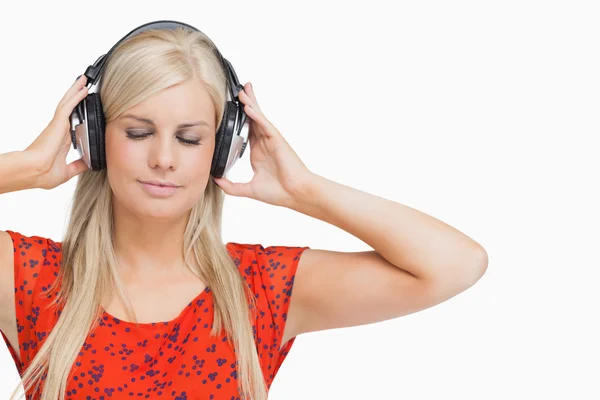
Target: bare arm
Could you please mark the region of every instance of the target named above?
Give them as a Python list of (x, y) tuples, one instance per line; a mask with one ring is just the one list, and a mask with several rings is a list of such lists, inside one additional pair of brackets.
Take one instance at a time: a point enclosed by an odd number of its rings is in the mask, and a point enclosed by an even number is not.
[[(39, 172), (38, 168), (31, 155), (24, 151), (15, 151), (1, 154), (0, 155), (0, 194), (35, 188)], [(16, 329), (15, 323), (14, 296), (13, 245), (10, 236), (4, 231), (0, 229), (0, 329), (10, 336), (13, 329)]]
[(37, 178), (40, 174), (40, 170), (37, 166), (37, 163), (31, 155), (25, 151), (15, 151), (1, 154), (0, 155), (0, 194), (22, 190), (36, 188)]

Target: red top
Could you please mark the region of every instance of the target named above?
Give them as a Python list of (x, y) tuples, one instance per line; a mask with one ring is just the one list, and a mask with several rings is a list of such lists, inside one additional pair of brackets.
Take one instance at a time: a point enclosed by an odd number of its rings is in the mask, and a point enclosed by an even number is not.
[[(207, 287), (181, 311), (178, 317), (170, 321), (154, 323), (141, 323), (137, 329), (134, 323), (120, 320), (104, 311), (98, 327), (88, 335), (74, 364), (67, 387), (65, 399), (98, 399), (132, 397), (154, 398), (158, 396), (170, 399), (239, 399), (235, 355), (223, 329), (219, 337), (215, 338), (209, 336), (213, 320), (213, 300), (211, 290)], [(296, 339), (291, 339), (280, 349), (295, 274), (300, 256), (307, 247), (263, 246), (259, 244), (244, 244), (229, 242), (226, 247), (244, 280), (255, 295), (259, 313), (252, 327), (262, 369), (268, 388)], [(20, 361), (6, 337), (2, 334), (20, 375), (36, 354), (57, 321), (56, 308), (45, 309), (52, 299), (46, 297), (40, 299), (36, 298), (56, 279), (61, 260), (61, 242), (38, 236), (27, 236), (8, 230), (14, 244), (15, 301)]]

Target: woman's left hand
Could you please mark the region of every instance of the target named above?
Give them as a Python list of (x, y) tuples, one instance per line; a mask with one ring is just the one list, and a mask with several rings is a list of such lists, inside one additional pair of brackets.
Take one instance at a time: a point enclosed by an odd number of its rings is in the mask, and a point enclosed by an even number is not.
[(225, 178), (212, 178), (228, 195), (250, 198), (277, 206), (290, 207), (298, 200), (298, 196), (305, 191), (314, 176), (275, 127), (264, 115), (259, 106), (254, 92), (250, 83), (246, 83), (243, 90), (239, 92), (238, 97), (244, 106), (244, 110), (248, 116), (249, 128), (248, 137), (250, 149), (250, 160), (254, 175), (250, 182), (242, 183), (234, 183)]

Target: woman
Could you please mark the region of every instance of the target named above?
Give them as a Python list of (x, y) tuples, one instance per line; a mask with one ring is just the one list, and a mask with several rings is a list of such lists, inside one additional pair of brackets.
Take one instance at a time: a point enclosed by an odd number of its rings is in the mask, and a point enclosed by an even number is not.
[[(342, 185), (311, 172), (262, 112), (249, 82), (238, 95), (249, 118), (250, 158), (255, 177), (246, 184), (210, 176), (217, 129), (222, 123), (228, 81), (207, 37), (198, 31), (157, 29), (141, 33), (119, 44), (103, 68), (101, 98), (105, 120), (106, 169), (91, 171), (82, 158), (66, 165), (69, 144), (69, 118), (74, 108), (87, 96), (86, 76), (79, 78), (63, 97), (50, 124), (25, 151), (0, 154), (0, 193), (37, 187), (50, 190), (79, 174), (69, 225), (61, 243), (39, 236), (28, 237), (12, 230), (0, 233), (0, 290), (0, 329), (23, 379), (26, 393), (40, 399), (128, 397), (132, 396), (207, 399), (244, 398), (266, 400), (268, 389), (298, 334), (388, 320), (441, 303), (473, 285), (487, 269), (487, 254), (477, 242), (438, 220), (403, 205)], [(289, 208), (337, 226), (369, 244), (375, 251), (347, 253), (296, 247), (233, 243), (223, 244), (220, 231), (224, 193)]]

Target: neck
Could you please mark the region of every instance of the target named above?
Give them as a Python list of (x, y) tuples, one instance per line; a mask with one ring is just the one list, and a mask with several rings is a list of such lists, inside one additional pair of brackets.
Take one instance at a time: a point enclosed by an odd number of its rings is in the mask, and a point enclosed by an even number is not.
[(176, 220), (142, 219), (131, 214), (117, 211), (118, 207), (115, 207), (114, 224), (114, 235), (113, 239), (115, 252), (120, 270), (124, 276), (146, 277), (150, 278), (181, 271), (185, 268), (183, 253), (183, 237), (188, 218), (188, 213)]

